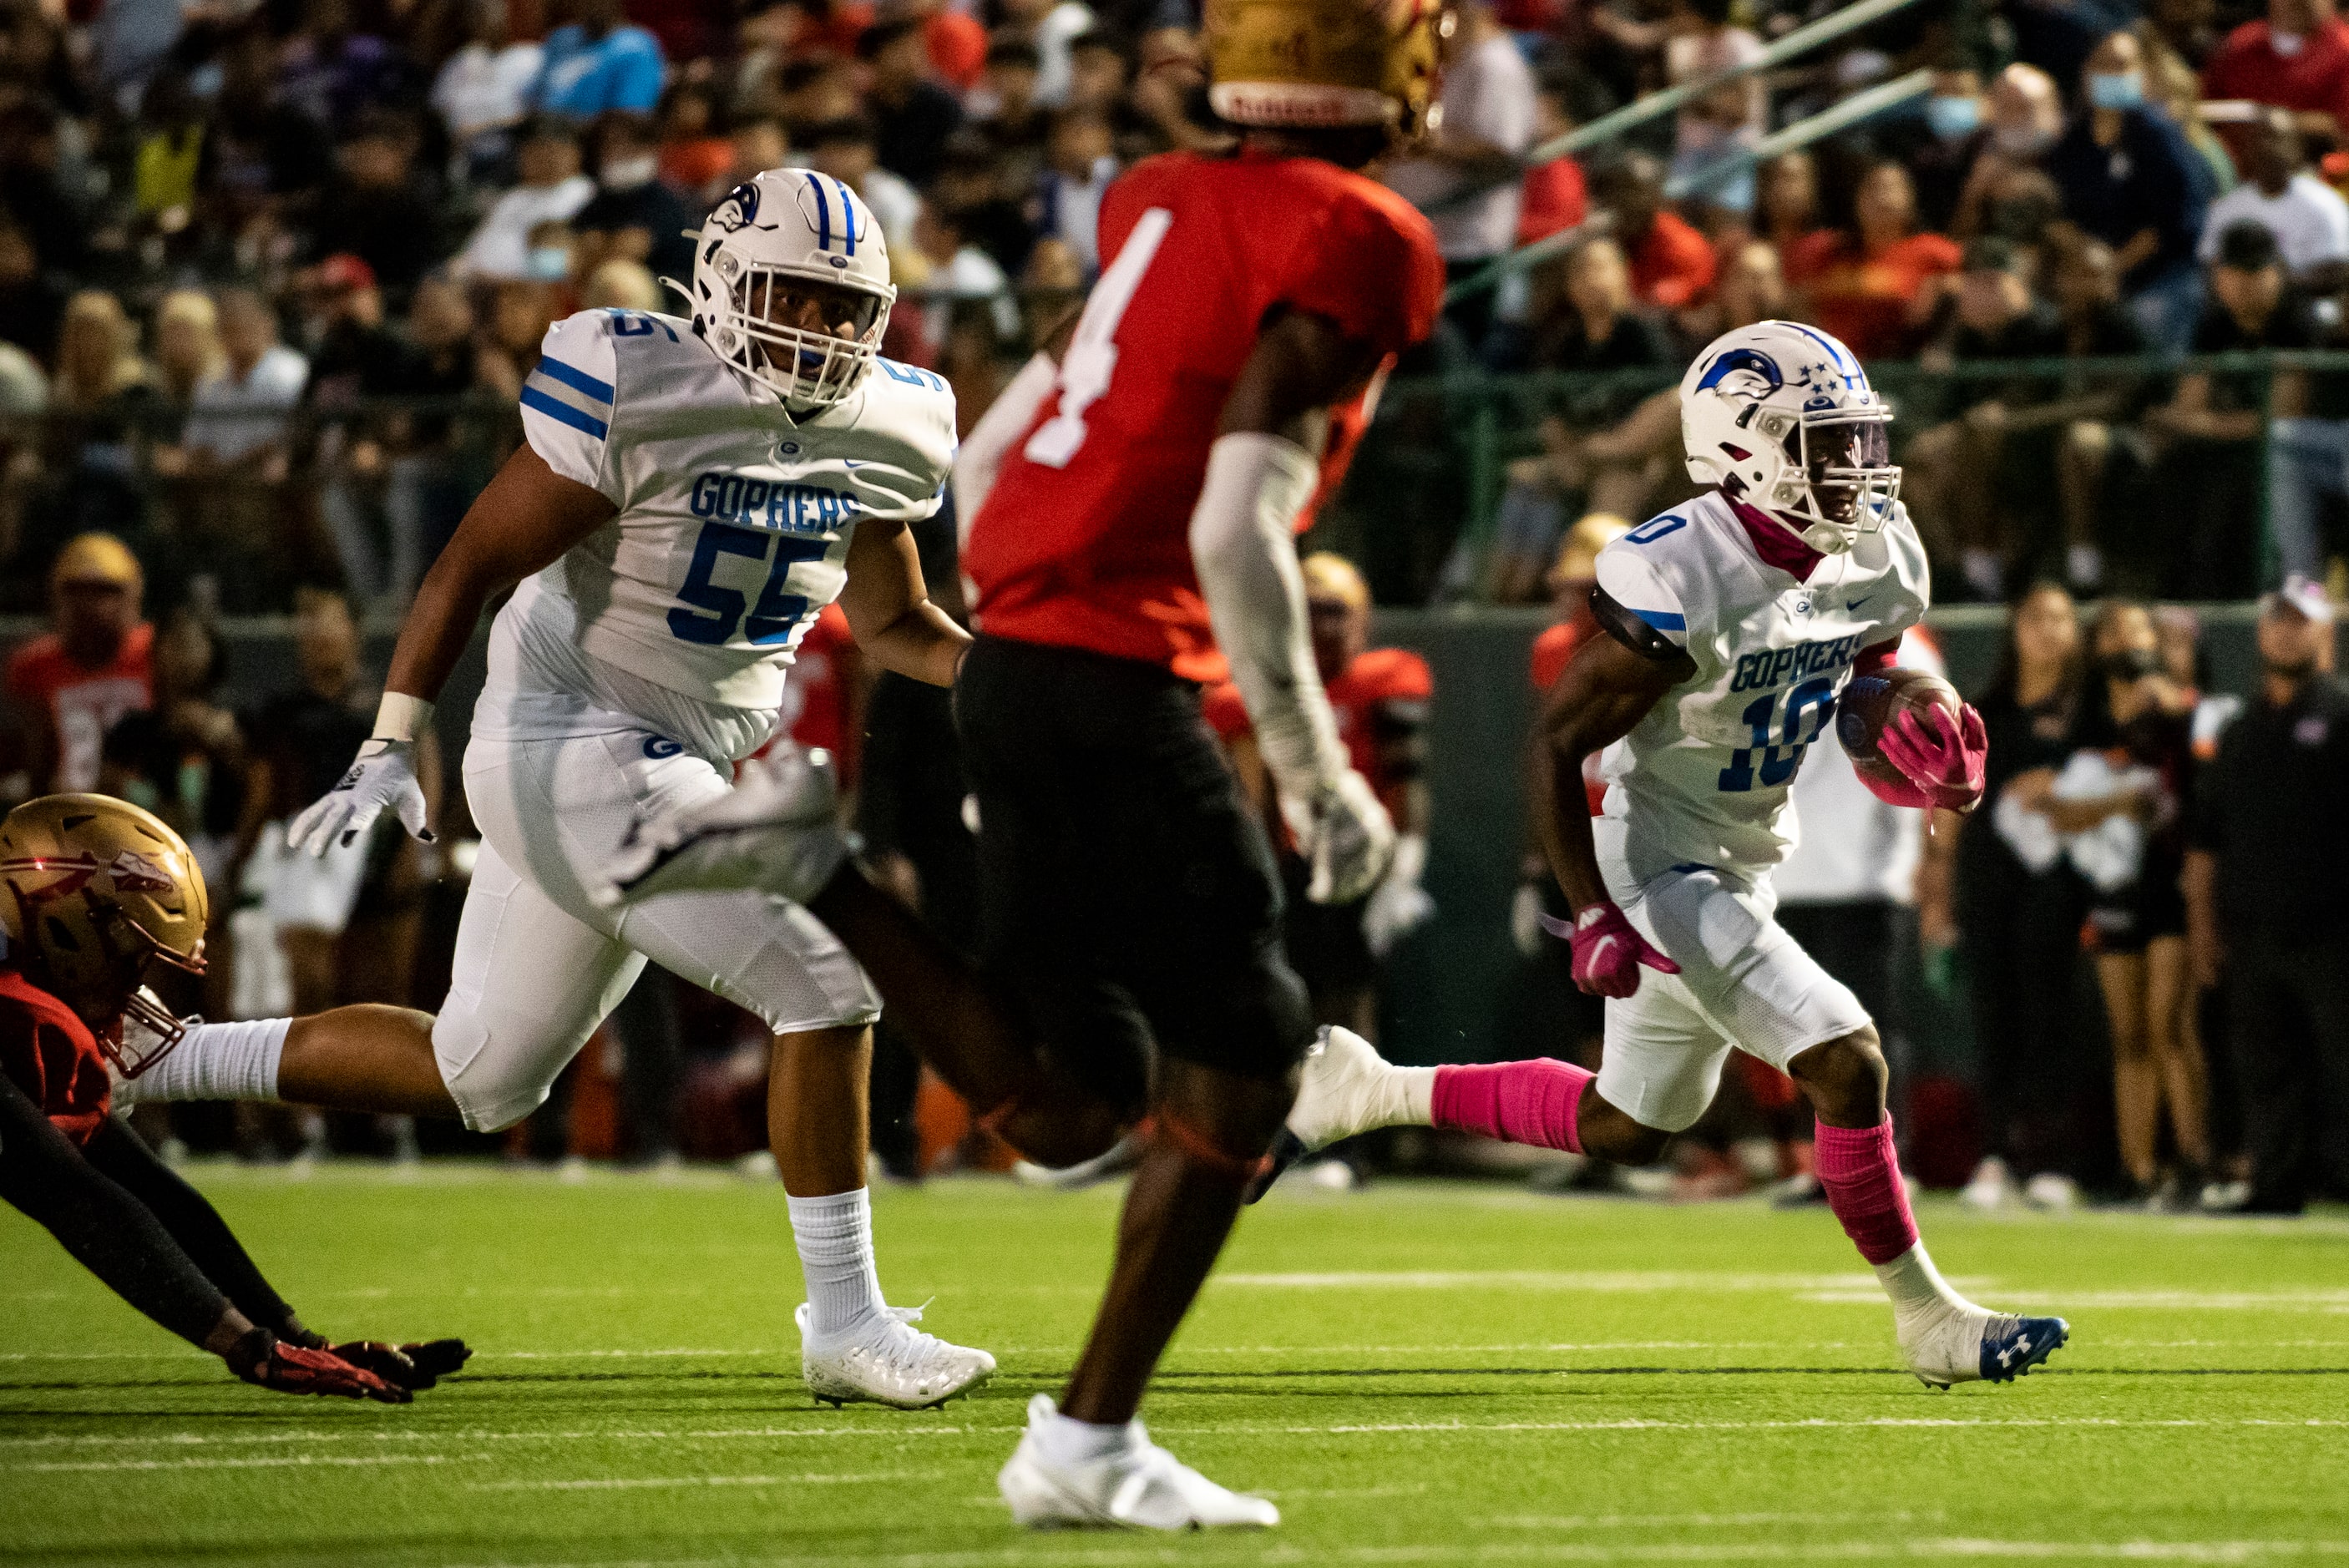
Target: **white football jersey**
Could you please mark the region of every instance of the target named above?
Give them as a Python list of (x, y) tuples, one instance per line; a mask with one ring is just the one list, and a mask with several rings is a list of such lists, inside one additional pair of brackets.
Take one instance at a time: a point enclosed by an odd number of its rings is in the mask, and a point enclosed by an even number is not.
[(593, 732), (616, 711), (709, 756), (743, 757), (769, 738), (781, 707), (786, 670), (807, 627), (843, 588), (849, 542), (860, 518), (917, 521), (936, 512), (957, 445), (954, 397), (940, 377), (883, 358), (844, 400), (794, 419), (773, 391), (720, 361), (684, 319), (634, 310), (579, 313), (551, 327), (521, 396), (525, 438), (555, 473), (599, 490), (619, 509), (607, 525), (520, 586), (493, 628), (489, 684), (475, 732), (509, 740)]
[(1605, 819), (1596, 825), (1602, 857), (1639, 882), (1676, 866), (1700, 865), (1758, 876), (1784, 857), (1797, 835), (1788, 791), (1809, 747), (1827, 737), (1837, 700), (1861, 649), (1894, 639), (1921, 620), (1930, 598), (1926, 554), (1903, 509), (1843, 554), (1825, 556), (1806, 583), (1760, 559), (1742, 523), (1718, 492), (1709, 492), (1619, 537), (1598, 556), (1597, 581), (1613, 599), (1689, 654), (1697, 667), (1691, 677), (1667, 693), (1632, 731), (1604, 754)]

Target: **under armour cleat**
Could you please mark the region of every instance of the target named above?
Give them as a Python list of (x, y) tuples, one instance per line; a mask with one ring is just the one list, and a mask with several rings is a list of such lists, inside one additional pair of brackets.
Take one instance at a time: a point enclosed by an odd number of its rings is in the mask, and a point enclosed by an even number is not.
[(744, 765), (732, 791), (683, 810), (636, 817), (605, 869), (605, 881), (589, 892), (605, 907), (676, 892), (756, 889), (803, 904), (822, 890), (849, 853), (846, 837), (839, 826), (837, 789), (828, 755), (822, 750), (786, 746)]
[(1030, 1401), (1028, 1426), (1015, 1452), (999, 1474), (999, 1486), (1017, 1523), (1038, 1529), (1101, 1527), (1174, 1531), (1212, 1528), (1268, 1528), (1279, 1523), (1278, 1510), (1268, 1500), (1234, 1492), (1211, 1481), (1151, 1441), (1139, 1420), (1128, 1425), (1126, 1444), (1108, 1454), (1071, 1463), (1057, 1463), (1045, 1457), (1040, 1429), (1059, 1417), (1050, 1397), (1040, 1394)]
[(1266, 1171), (1248, 1187), (1247, 1202), (1256, 1202), (1284, 1171), (1308, 1154), (1354, 1135), (1379, 1128), (1426, 1121), (1426, 1112), (1411, 1102), (1415, 1080), (1432, 1080), (1432, 1071), (1394, 1068), (1362, 1036), (1333, 1025), (1323, 1027), (1303, 1059), (1299, 1095), (1272, 1148)]
[(851, 1402), (869, 1402), (903, 1409), (934, 1408), (981, 1387), (996, 1371), (996, 1360), (986, 1351), (958, 1346), (909, 1326), (922, 1317), (921, 1308), (885, 1308), (877, 1320), (831, 1342), (819, 1341), (809, 1329), (809, 1306), (802, 1303), (794, 1315), (802, 1338), (802, 1375), (814, 1398), (839, 1407)]
[(1982, 1308), (1942, 1305), (1919, 1315), (1901, 1326), (1899, 1339), (1913, 1373), (1927, 1386), (1940, 1390), (1966, 1381), (2009, 1382), (2027, 1373), (2068, 1342), (2069, 1324), (2058, 1317), (2027, 1317), (1992, 1313)]

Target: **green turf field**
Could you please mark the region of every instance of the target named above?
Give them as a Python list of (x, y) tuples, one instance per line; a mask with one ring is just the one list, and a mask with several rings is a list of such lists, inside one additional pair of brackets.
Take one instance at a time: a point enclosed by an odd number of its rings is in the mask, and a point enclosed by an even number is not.
[(1145, 1411), (1157, 1437), (1216, 1479), (1278, 1498), (1283, 1528), (1251, 1537), (1024, 1536), (1011, 1529), (992, 1484), (1030, 1393), (1058, 1387), (1103, 1272), (1115, 1191), (1048, 1197), (977, 1180), (878, 1197), (884, 1282), (900, 1303), (936, 1297), (928, 1326), (997, 1352), (1004, 1369), (981, 1398), (924, 1414), (812, 1408), (796, 1376), (797, 1276), (781, 1191), (715, 1175), (563, 1182), (469, 1167), (429, 1167), (409, 1178), (332, 1167), (306, 1181), (209, 1167), (200, 1180), (312, 1324), (336, 1336), (463, 1335), (481, 1348), (472, 1371), (404, 1408), (287, 1398), (243, 1387), (113, 1301), (26, 1221), (0, 1211), (0, 1558), (14, 1562), (507, 1564), (867, 1561), (910, 1564), (1808, 1560), (1920, 1557), (2255, 1562), (2349, 1557), (2349, 1219), (2228, 1222), (2117, 1215), (1978, 1219), (1935, 1202), (1922, 1217), (1945, 1272), (1986, 1301), (2068, 1315), (2074, 1346), (2021, 1384), (1932, 1395), (1897, 1369), (1889, 1312), (1829, 1216), (1740, 1204), (1669, 1208), (1462, 1185), (1395, 1184), (1351, 1195), (1284, 1190), (1248, 1217)]

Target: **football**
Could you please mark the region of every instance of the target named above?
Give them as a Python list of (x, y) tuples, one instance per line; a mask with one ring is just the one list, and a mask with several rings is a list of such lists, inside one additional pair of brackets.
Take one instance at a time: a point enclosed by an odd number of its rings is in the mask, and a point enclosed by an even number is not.
[(1954, 723), (1962, 709), (1962, 700), (1955, 687), (1940, 676), (1921, 670), (1897, 667), (1879, 675), (1859, 676), (1849, 682), (1839, 700), (1837, 717), (1837, 738), (1862, 775), (1896, 787), (1904, 780), (1899, 771), (1878, 750), (1878, 736), (1905, 710), (1935, 707), (1944, 708)]

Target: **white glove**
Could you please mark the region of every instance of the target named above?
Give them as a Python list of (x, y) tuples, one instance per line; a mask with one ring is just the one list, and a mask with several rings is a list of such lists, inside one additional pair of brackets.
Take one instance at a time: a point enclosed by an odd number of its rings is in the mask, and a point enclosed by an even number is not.
[(334, 843), (349, 844), (368, 829), (388, 806), (414, 838), (429, 842), (435, 838), (427, 825), (427, 803), (415, 772), (413, 742), (373, 738), (363, 743), (352, 766), (333, 788), (294, 820), (287, 830), (288, 848), (323, 856)]
[(1398, 838), (1391, 868), (1369, 900), (1363, 913), (1364, 941), (1373, 957), (1383, 960), (1395, 944), (1434, 916), (1436, 905), (1422, 885), (1426, 856), (1426, 841), (1423, 835), (1408, 834)]
[(1529, 959), (1538, 957), (1544, 950), (1546, 933), (1539, 920), (1546, 908), (1542, 883), (1529, 880), (1520, 883), (1513, 898), (1510, 919), (1510, 930), (1514, 944), (1522, 956)]
[(1396, 837), (1390, 817), (1366, 779), (1357, 771), (1348, 768), (1317, 790), (1309, 800), (1283, 794), (1281, 810), (1310, 872), (1305, 897), (1319, 904), (1345, 903), (1361, 897), (1379, 883), (1393, 857)]

